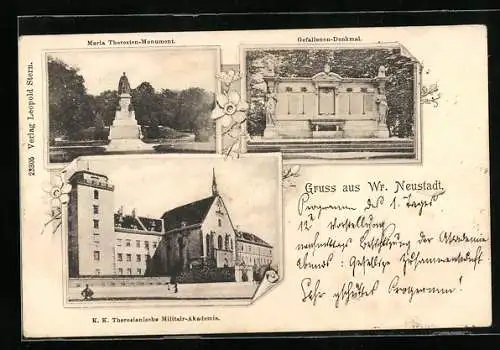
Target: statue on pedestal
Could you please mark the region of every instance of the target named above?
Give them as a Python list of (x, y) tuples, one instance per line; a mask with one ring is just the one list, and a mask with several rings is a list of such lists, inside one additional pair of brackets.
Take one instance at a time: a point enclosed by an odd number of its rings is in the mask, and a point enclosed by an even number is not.
[(376, 101), (378, 106), (378, 118), (377, 122), (380, 126), (380, 124), (384, 125), (386, 124), (388, 108), (387, 100), (385, 94), (379, 94)]
[(267, 95), (266, 96), (265, 108), (266, 122), (266, 126), (270, 125), (274, 126), (275, 124), (274, 118), (277, 102), (277, 98), (276, 93), (272, 91), (268, 91)]
[(118, 88), (118, 95), (126, 94), (130, 94), (131, 92), (131, 88), (127, 77), (125, 72), (123, 72), (123, 74), (121, 77), (119, 81)]

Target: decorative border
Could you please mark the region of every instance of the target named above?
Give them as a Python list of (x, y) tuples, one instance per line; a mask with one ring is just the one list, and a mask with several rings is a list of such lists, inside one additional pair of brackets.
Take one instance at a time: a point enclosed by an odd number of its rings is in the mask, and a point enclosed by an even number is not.
[(231, 69), (226, 72), (217, 73), (216, 77), (220, 82), (221, 90), (216, 96), (216, 103), (210, 119), (215, 120), (216, 126), (216, 153), (221, 154), (227, 157), (239, 158), (239, 154), (247, 152), (247, 142), (249, 138), (246, 131), (246, 123), (249, 104), (241, 98), (240, 94), (232, 88), (233, 83), (241, 80), (241, 74)]
[(50, 205), (49, 218), (43, 225), (41, 232), (42, 235), (46, 232), (48, 227), (52, 224), (52, 234), (62, 230), (63, 218), (63, 212), (64, 206), (66, 206), (69, 200), (69, 194), (72, 188), (71, 184), (66, 181), (64, 175), (66, 170), (64, 170), (52, 176), (52, 183), (44, 186), (43, 191), (49, 195)]

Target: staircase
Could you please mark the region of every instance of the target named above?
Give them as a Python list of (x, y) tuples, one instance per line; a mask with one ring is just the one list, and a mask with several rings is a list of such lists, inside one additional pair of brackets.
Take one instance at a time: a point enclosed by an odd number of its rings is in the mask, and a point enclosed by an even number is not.
[(266, 139), (252, 140), (248, 142), (248, 152), (252, 153), (269, 152), (282, 152), (284, 159), (299, 158), (343, 158), (341, 154), (345, 154), (347, 158), (397, 158), (416, 159), (416, 148), (414, 140), (408, 139), (390, 138), (392, 139)]

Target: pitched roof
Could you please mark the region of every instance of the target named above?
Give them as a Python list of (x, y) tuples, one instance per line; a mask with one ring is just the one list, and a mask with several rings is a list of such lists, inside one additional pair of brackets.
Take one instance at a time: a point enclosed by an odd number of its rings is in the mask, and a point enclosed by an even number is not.
[(236, 236), (237, 240), (245, 242), (259, 245), (271, 248), (273, 247), (270, 244), (263, 240), (261, 238), (254, 234), (237, 230), (236, 231)]
[(131, 215), (121, 215), (118, 213), (114, 213), (114, 223), (115, 227), (129, 229), (138, 230), (146, 232), (161, 233), (162, 231), (162, 220), (143, 217), (135, 217)]
[(164, 213), (162, 217), (165, 223), (165, 231), (169, 231), (181, 227), (182, 223), (183, 223), (187, 226), (201, 224), (205, 218), (216, 197), (217, 196), (211, 196), (206, 198), (177, 207), (171, 210)]
[(144, 226), (148, 231), (162, 232), (162, 221), (164, 220), (139, 216), (138, 219)]

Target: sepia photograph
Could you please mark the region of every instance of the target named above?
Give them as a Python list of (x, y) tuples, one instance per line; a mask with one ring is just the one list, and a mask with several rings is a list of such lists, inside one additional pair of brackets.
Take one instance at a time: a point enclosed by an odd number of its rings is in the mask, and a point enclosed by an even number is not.
[(418, 149), (419, 88), (421, 65), (400, 43), (379, 44), (344, 47), (340, 45), (333, 47), (285, 47), (275, 46), (251, 47), (241, 46), (242, 69), (245, 77), (242, 88), (250, 105), (247, 124), (251, 139), (248, 144), (249, 152), (282, 151), (284, 159), (326, 160), (337, 159), (396, 159), (417, 160)]
[(279, 270), (281, 217), (280, 206), (280, 156), (244, 157), (237, 161), (225, 160), (219, 157), (187, 158), (80, 158), (68, 169), (67, 178), (69, 183), (67, 213), (68, 302), (154, 299), (205, 300), (251, 300), (262, 280), (269, 271), (277, 275)]
[(220, 69), (220, 51), (217, 46), (155, 49), (103, 49), (47, 52), (45, 56), (47, 66), (49, 163), (67, 163), (79, 156), (89, 155), (147, 153), (215, 153), (215, 125), (209, 117), (214, 107), (218, 84), (216, 76)]

